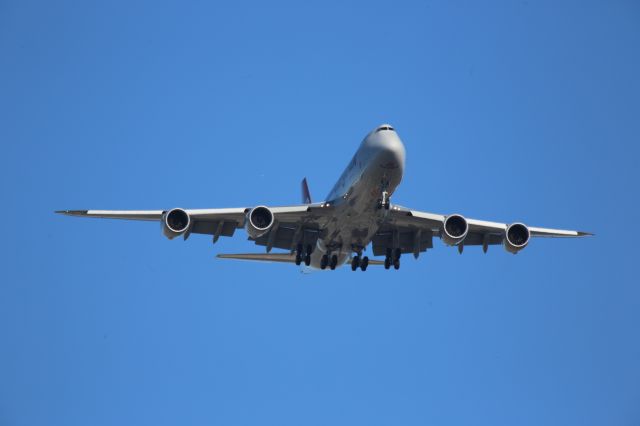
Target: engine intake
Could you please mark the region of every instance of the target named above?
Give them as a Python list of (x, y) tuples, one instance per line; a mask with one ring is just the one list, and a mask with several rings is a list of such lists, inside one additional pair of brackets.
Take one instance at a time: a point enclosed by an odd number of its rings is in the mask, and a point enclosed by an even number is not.
[(163, 233), (167, 238), (172, 239), (186, 232), (189, 228), (191, 224), (191, 220), (189, 214), (184, 210), (180, 208), (174, 208), (163, 215), (162, 225)]
[(441, 237), (445, 244), (452, 246), (459, 244), (466, 238), (469, 229), (468, 224), (465, 218), (458, 214), (454, 214), (446, 217), (444, 221), (442, 235)]
[(265, 206), (259, 206), (254, 208), (247, 214), (246, 227), (247, 232), (251, 238), (256, 239), (268, 233), (274, 223), (274, 216), (270, 209)]
[(521, 250), (526, 247), (530, 239), (530, 232), (527, 226), (521, 223), (515, 223), (508, 226), (506, 232), (505, 236), (504, 243), (505, 250), (511, 253), (515, 254)]

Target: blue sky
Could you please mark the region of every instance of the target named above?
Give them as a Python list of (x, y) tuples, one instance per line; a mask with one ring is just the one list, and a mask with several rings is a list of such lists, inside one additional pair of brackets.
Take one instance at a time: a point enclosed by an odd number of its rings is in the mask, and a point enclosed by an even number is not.
[[(403, 424), (636, 425), (640, 422), (640, 290), (636, 276), (640, 116), (640, 7), (633, 1), (581, 2), (324, 2), (313, 4), (301, 2), (40, 2), (8, 0), (0, 3), (0, 123), (3, 232), (0, 300), (0, 425), (222, 424), (227, 425)], [(82, 208), (145, 209), (247, 206), (298, 203), (300, 178), (308, 176), (314, 199), (326, 195), (365, 134), (383, 121), (394, 124), (408, 149), (406, 176), (393, 201), (418, 209), (509, 222), (592, 231), (598, 236), (585, 240), (537, 240), (516, 257), (495, 246), (487, 254), (468, 248), (463, 255), (438, 243), (417, 262), (407, 258), (400, 271), (339, 271), (303, 275), (294, 267), (218, 261), (214, 254), (257, 250), (242, 232), (213, 246), (206, 235), (168, 242), (155, 224), (72, 219), (53, 215), (52, 210)]]

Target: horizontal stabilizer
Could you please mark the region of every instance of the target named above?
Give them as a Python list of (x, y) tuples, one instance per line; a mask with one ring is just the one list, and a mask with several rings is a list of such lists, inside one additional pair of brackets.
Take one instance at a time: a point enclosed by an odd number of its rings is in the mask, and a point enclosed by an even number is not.
[(295, 263), (295, 254), (283, 253), (244, 253), (242, 254), (218, 254), (217, 258), (225, 259), (229, 259), (251, 261), (273, 262), (282, 263)]
[[(242, 253), (240, 254), (219, 254), (215, 257), (222, 259), (228, 259), (250, 261), (270, 262), (281, 263), (295, 263), (295, 254), (283, 253)], [(372, 259), (369, 260), (369, 265), (384, 265), (384, 261)]]

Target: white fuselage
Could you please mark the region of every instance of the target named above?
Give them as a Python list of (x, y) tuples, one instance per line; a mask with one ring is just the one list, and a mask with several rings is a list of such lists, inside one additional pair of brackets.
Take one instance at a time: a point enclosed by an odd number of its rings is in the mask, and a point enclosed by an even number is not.
[(346, 263), (354, 252), (360, 253), (372, 240), (388, 210), (376, 208), (384, 190), (390, 197), (401, 182), (403, 176), (405, 163), (405, 147), (395, 131), (377, 128), (365, 137), (357, 151), (326, 199), (328, 203), (334, 207), (334, 213), (327, 222), (311, 258), (311, 267), (320, 268), (321, 257), (325, 254), (338, 256), (338, 266)]

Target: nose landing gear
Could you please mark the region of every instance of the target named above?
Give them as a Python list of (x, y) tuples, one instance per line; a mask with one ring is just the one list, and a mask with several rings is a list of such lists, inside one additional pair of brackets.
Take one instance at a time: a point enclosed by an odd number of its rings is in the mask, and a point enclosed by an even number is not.
[(379, 201), (378, 199), (378, 204), (377, 208), (380, 209), (385, 208), (383, 209), (389, 210), (390, 206), (390, 199), (389, 195), (387, 191), (383, 191), (381, 195), (381, 199)]

